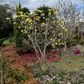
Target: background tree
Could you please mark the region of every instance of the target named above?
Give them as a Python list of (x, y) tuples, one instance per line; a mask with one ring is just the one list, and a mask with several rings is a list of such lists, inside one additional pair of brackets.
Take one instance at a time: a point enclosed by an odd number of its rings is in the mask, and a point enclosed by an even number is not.
[(6, 37), (10, 36), (13, 32), (13, 20), (14, 8), (11, 7), (7, 4), (3, 5), (0, 5), (0, 38)]
[(30, 13), (29, 9), (25, 7), (24, 7), (20, 10), (24, 13)]
[(80, 11), (81, 10), (77, 9), (76, 5), (75, 5), (69, 0), (65, 0), (63, 1), (59, 0), (58, 7), (57, 5), (59, 12), (59, 18), (62, 18), (63, 19), (65, 23), (64, 23), (67, 29), (68, 29), (67, 40), (68, 46), (70, 44), (72, 43), (70, 43), (74, 36), (72, 35), (74, 35), (73, 32), (74, 32), (76, 27), (77, 27), (80, 20)]

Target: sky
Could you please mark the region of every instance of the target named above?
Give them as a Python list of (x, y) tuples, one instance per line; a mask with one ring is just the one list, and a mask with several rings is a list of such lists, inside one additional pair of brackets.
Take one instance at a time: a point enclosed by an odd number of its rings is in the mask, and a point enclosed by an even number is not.
[[(28, 7), (30, 11), (32, 11), (38, 8), (39, 7), (45, 5), (43, 4), (50, 6), (55, 6), (56, 4), (59, 0), (4, 0), (0, 0), (1, 5), (2, 4), (6, 3), (4, 4), (9, 4), (14, 6), (18, 5), (19, 1), (21, 2), (19, 3), (21, 3), (23, 7)], [(83, 10), (84, 8), (84, 0), (71, 0), (73, 3), (77, 5), (77, 8)], [(62, 1), (64, 0), (60, 0)]]

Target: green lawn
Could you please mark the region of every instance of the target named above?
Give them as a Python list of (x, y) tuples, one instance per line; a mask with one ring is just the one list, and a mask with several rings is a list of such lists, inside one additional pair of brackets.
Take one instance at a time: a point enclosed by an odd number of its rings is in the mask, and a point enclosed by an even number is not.
[(56, 64), (59, 66), (63, 69), (69, 71), (78, 71), (82, 69), (84, 70), (84, 57), (78, 56), (72, 56), (68, 57), (62, 57), (62, 60)]
[(15, 40), (14, 37), (9, 38), (9, 37), (1, 39), (0, 40), (1, 45), (4, 45), (15, 44)]

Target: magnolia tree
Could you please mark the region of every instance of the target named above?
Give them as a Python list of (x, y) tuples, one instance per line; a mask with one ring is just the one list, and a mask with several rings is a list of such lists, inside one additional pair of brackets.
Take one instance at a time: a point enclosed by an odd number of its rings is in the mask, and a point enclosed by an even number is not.
[[(16, 32), (19, 31), (20, 33), (20, 37), (22, 41), (22, 45), (26, 44), (27, 46), (27, 44), (33, 48), (36, 54), (39, 64), (40, 63), (42, 70), (43, 68), (43, 63), (44, 65), (47, 61), (47, 50), (50, 45), (52, 48), (56, 48), (56, 46), (61, 45), (65, 45), (67, 30), (64, 26), (64, 22), (63, 20), (59, 20), (57, 17), (57, 13), (58, 14), (56, 10), (57, 9), (52, 9), (52, 8), (45, 7), (45, 9), (47, 8), (47, 16), (46, 18), (46, 13), (44, 12), (46, 12), (43, 8), (43, 10), (37, 9), (37, 11), (32, 14), (28, 14), (28, 15), (24, 13), (20, 12), (18, 13), (20, 14), (15, 17), (15, 28)], [(18, 35), (16, 34), (15, 34), (16, 36)], [(44, 19), (41, 19), (42, 18)]]

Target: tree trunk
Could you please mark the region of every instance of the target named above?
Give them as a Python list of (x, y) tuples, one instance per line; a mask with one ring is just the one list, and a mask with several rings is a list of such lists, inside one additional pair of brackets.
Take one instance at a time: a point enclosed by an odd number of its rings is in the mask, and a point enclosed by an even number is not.
[(64, 47), (64, 51), (68, 50), (67, 49), (67, 45), (65, 40)]

